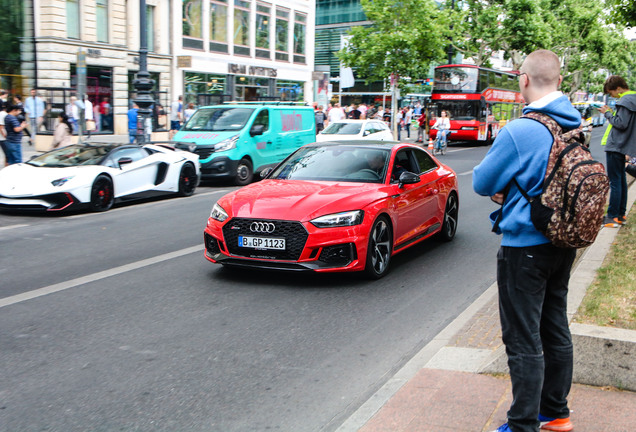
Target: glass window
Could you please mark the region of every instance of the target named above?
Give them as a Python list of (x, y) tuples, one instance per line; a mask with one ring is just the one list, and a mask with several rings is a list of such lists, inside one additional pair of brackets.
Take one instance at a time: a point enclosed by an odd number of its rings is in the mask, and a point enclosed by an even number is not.
[(269, 32), (271, 18), (270, 15), (270, 5), (262, 4), (257, 4), (256, 25), (256, 47), (260, 48), (269, 49), (269, 40), (270, 30)]
[(341, 123), (332, 123), (327, 126), (327, 128), (322, 131), (322, 134), (328, 135), (328, 134), (351, 135), (356, 135), (360, 133), (361, 127), (361, 123), (348, 123), (345, 122)]
[(476, 92), (477, 88), (478, 72), (480, 71), (476, 68), (462, 67), (435, 68), (434, 85), (434, 90), (437, 92), (441, 91), (458, 92)]
[(276, 14), (276, 44), (275, 48), (277, 52), (276, 58), (279, 60), (287, 60), (288, 58), (287, 51), (288, 53), (288, 39), (289, 17), (289, 10), (277, 9)]
[(419, 173), (424, 173), (437, 168), (437, 164), (433, 161), (429, 154), (423, 150), (416, 150), (414, 151), (419, 167)]
[(277, 95), (283, 101), (304, 101), (304, 82), (292, 81), (280, 80), (276, 80), (276, 89)]
[(258, 113), (256, 118), (254, 121), (254, 125), (262, 125), (265, 127), (264, 131), (270, 130), (269, 129), (269, 111), (268, 109), (264, 109)]
[(251, 116), (254, 110), (253, 108), (236, 108), (225, 107), (221, 108), (202, 108), (196, 111), (185, 126), (181, 130), (198, 131), (240, 131), (244, 126)]
[(108, 0), (96, 0), (96, 20), (97, 42), (108, 42)]
[(183, 35), (196, 38), (202, 38), (202, 0), (183, 0), (183, 23), (182, 27)]
[(154, 14), (155, 10), (155, 6), (146, 6), (146, 23), (147, 29), (146, 33), (147, 39), (147, 49), (150, 53), (155, 51), (155, 18)]
[(67, 37), (69, 38), (80, 39), (80, 27), (79, 4), (79, 0), (66, 0), (66, 9), (67, 31)]
[(294, 61), (304, 63), (306, 58), (304, 56), (305, 52), (305, 43), (306, 25), (306, 21), (307, 17), (303, 14), (295, 13), (294, 32)]
[(217, 42), (227, 43), (227, 4), (226, 6), (227, 0), (217, 0), (210, 3), (210, 39)]
[(239, 0), (234, 1), (235, 6), (234, 11), (234, 45), (249, 46), (250, 16), (250, 5), (249, 1)]

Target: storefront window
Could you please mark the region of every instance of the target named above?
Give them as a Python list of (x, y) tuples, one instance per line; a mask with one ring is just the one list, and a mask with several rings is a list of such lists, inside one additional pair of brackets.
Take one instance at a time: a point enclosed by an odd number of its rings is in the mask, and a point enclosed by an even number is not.
[(227, 35), (227, 0), (215, 0), (210, 3), (210, 37), (211, 41), (210, 46), (210, 51), (228, 52), (227, 44), (228, 40)]
[(270, 24), (271, 18), (270, 13), (271, 5), (265, 4), (257, 4), (256, 25), (256, 56), (258, 57), (269, 58), (269, 48)]
[(276, 96), (280, 97), (281, 101), (304, 101), (304, 82), (292, 81), (278, 80), (276, 84)]
[(189, 72), (185, 72), (184, 104), (194, 103), (197, 106), (215, 105), (223, 102), (222, 97), (225, 93), (226, 75), (219, 75), (203, 73)]
[(202, 0), (183, 0), (183, 17), (182, 32), (184, 37), (183, 40), (183, 44), (184, 48), (188, 48), (203, 49), (202, 19)]
[(250, 55), (249, 43), (250, 21), (250, 2), (242, 0), (234, 0), (234, 45), (235, 43), (234, 52), (235, 54), (244, 55)]
[(260, 98), (269, 96), (269, 80), (266, 78), (261, 78), (246, 76), (236, 76), (234, 99), (242, 101), (257, 101), (262, 99)]
[(147, 32), (146, 30), (147, 38), (147, 49), (150, 53), (155, 51), (155, 31), (154, 27), (155, 19), (155, 6), (146, 6), (146, 22)]
[(98, 42), (108, 42), (108, 0), (96, 0), (96, 22), (97, 38)]
[(303, 14), (295, 13), (294, 32), (294, 63), (306, 63), (305, 54), (305, 46), (306, 24), (307, 16)]
[(289, 10), (277, 8), (276, 13), (276, 60), (283, 60), (287, 61), (289, 59), (288, 52), (288, 39), (289, 17)]
[(69, 38), (80, 39), (80, 24), (79, 9), (79, 0), (66, 0), (66, 9), (67, 37)]
[[(96, 122), (97, 131), (102, 132), (112, 133), (113, 129), (112, 94), (112, 68), (97, 66), (87, 66), (86, 71), (86, 95), (93, 104), (94, 117)], [(71, 81), (71, 88), (77, 88), (77, 82), (76, 65), (72, 63), (70, 67)]]

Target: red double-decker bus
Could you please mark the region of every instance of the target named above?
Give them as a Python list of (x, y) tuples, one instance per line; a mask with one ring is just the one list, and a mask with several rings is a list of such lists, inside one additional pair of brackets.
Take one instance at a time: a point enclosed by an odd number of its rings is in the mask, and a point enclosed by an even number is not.
[[(521, 111), (524, 105), (524, 100), (519, 90), (518, 83), (518, 72), (508, 72), (475, 66), (463, 65), (443, 65), (435, 68), (434, 83), (431, 95), (431, 102), (428, 107), (431, 128), (444, 109), (450, 118), (451, 132), (449, 139), (456, 141), (482, 141), (489, 143), (497, 136), (498, 132), (507, 122), (521, 116)], [(437, 134), (436, 129), (430, 129), (430, 137), (435, 138)]]

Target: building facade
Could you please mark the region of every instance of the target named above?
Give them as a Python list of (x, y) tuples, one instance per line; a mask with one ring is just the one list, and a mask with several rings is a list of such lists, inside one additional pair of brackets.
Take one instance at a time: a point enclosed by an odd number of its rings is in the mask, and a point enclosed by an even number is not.
[[(225, 100), (285, 100), (304, 101), (311, 96), (314, 57), (315, 0), (146, 0), (146, 20), (148, 47), (147, 63), (151, 78), (156, 81), (153, 92), (156, 103), (154, 128), (160, 130), (170, 124), (163, 112), (169, 115), (170, 103), (180, 95), (197, 105)], [(136, 0), (28, 0), (23, 2), (24, 22), (24, 37), (21, 46), (21, 69), (23, 96), (36, 87), (50, 107), (42, 133), (51, 133), (58, 113), (64, 108), (77, 88), (78, 51), (82, 50), (86, 57), (87, 98), (93, 103), (100, 133), (127, 134), (127, 111), (136, 95), (132, 84), (139, 69), (140, 27), (140, 2)], [(103, 114), (98, 107), (105, 102), (110, 106), (109, 114)]]
[(174, 41), (176, 61), (172, 80), (173, 88), (183, 89), (184, 101), (200, 105), (214, 103), (224, 100), (253, 101), (258, 100), (312, 101), (312, 73), (314, 66), (315, 0), (183, 0), (173, 14), (173, 26), (180, 29), (180, 34)]

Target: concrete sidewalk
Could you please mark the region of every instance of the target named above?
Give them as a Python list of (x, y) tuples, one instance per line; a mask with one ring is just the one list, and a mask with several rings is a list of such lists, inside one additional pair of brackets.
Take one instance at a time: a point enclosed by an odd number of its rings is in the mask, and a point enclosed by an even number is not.
[[(506, 414), (511, 402), (511, 388), (501, 336), (498, 311), (497, 287), (494, 283), (489, 289), (426, 346), (336, 430), (340, 432), (441, 432), (445, 431), (480, 432), (493, 431), (506, 421)], [(636, 393), (618, 390), (607, 382), (600, 387), (574, 383), (568, 399), (572, 411), (571, 418), (576, 432), (630, 432), (636, 430)], [(568, 299), (568, 317), (572, 320), (619, 230), (603, 227), (594, 245), (580, 252), (571, 278)], [(606, 351), (585, 351), (587, 347), (578, 347), (575, 339), (575, 382), (601, 382), (609, 376), (611, 381), (622, 382), (615, 377), (622, 372), (634, 380), (634, 348), (636, 344), (636, 331), (618, 330), (629, 335), (630, 352), (625, 352), (621, 344), (619, 355), (623, 356), (617, 369), (624, 369), (615, 374), (602, 369), (610, 368), (608, 358), (598, 366), (583, 365), (591, 357), (606, 356)], [(636, 187), (633, 182), (629, 192), (628, 209), (632, 209), (636, 196)], [(603, 349), (612, 349), (612, 342), (605, 342)], [(596, 327), (601, 334), (612, 330)], [(596, 349), (594, 344), (589, 344), (588, 350)], [(402, 141), (414, 142), (413, 138)]]

